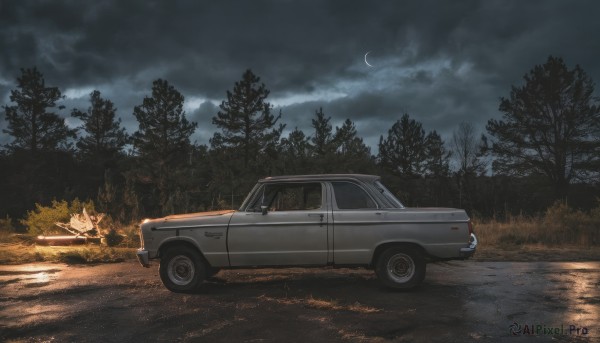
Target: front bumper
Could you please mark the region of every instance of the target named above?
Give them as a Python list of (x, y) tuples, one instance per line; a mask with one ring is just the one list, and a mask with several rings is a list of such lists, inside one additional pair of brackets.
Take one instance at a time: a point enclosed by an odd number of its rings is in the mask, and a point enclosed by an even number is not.
[(470, 238), (470, 242), (469, 247), (461, 248), (460, 251), (460, 256), (464, 258), (468, 258), (472, 256), (475, 253), (477, 245), (478, 245), (478, 241), (474, 233), (472, 233)]
[(143, 249), (144, 248), (141, 248), (137, 250), (136, 254), (139, 262), (142, 266), (147, 268), (150, 267), (149, 259), (149, 255), (148, 251)]

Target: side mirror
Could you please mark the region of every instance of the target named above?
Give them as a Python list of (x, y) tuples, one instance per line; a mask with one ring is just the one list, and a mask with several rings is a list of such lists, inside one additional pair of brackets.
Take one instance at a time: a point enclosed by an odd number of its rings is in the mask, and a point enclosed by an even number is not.
[(262, 215), (266, 215), (268, 211), (268, 207), (264, 205), (261, 205), (261, 211)]

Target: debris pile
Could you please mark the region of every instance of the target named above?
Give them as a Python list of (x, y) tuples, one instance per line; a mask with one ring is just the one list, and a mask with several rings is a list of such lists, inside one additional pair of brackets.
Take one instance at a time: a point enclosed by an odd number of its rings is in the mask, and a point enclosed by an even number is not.
[(72, 214), (69, 223), (63, 223), (57, 222), (56, 225), (64, 229), (77, 236), (94, 237), (100, 237), (100, 229), (98, 225), (101, 221), (104, 218), (105, 214), (101, 213), (94, 216), (90, 216), (87, 212), (85, 208), (83, 208), (82, 214)]
[(53, 236), (38, 236), (35, 243), (42, 245), (73, 245), (89, 243), (94, 243), (99, 244), (103, 236), (99, 224), (106, 214), (89, 215), (84, 207), (82, 213), (83, 214), (72, 214), (69, 223), (56, 222), (55, 225), (71, 233), (73, 236), (66, 235), (62, 236), (57, 235)]

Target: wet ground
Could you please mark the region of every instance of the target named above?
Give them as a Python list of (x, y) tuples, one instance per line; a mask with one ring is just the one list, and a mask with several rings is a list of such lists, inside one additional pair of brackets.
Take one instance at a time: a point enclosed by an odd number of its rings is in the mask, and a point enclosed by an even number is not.
[(383, 289), (371, 271), (356, 269), (275, 269), (222, 271), (195, 294), (174, 294), (165, 289), (159, 279), (156, 266), (146, 269), (132, 262), (91, 266), (72, 266), (45, 263), (0, 267), (0, 341), (33, 342), (115, 342), (138, 341), (195, 342), (225, 341), (230, 342), (304, 342), (308, 341), (425, 342), (562, 342), (600, 342), (600, 262), (453, 262), (429, 265), (424, 284), (416, 291), (400, 292)]

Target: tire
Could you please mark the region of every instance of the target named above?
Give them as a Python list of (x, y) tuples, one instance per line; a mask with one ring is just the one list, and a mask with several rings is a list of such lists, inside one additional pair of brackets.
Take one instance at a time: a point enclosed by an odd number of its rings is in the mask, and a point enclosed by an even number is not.
[(415, 248), (406, 246), (406, 247), (397, 246), (388, 248), (381, 253), (377, 260), (375, 267), (375, 271), (379, 280), (387, 287), (406, 290), (419, 286), (424, 279), (426, 271), (426, 264), (421, 252)]
[(159, 270), (160, 277), (166, 288), (173, 292), (188, 292), (197, 290), (205, 279), (207, 271), (207, 265), (201, 255), (196, 250), (186, 246), (176, 246), (167, 250), (161, 258)]

